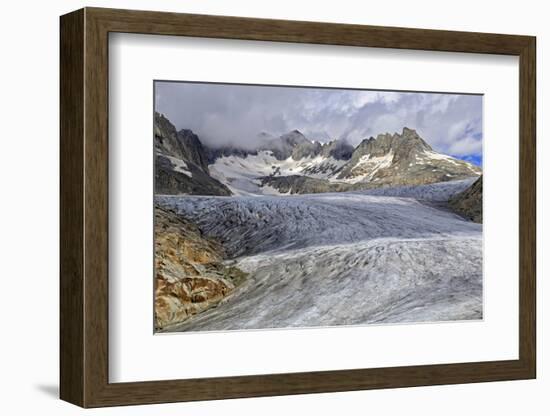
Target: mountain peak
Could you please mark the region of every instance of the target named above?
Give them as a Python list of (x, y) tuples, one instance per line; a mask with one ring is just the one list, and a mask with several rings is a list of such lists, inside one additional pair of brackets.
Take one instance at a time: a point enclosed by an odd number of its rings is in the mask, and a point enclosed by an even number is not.
[(225, 185), (211, 177), (209, 172), (206, 151), (197, 135), (190, 130), (184, 129), (177, 131), (174, 125), (162, 114), (155, 112), (154, 119), (155, 172), (155, 193), (178, 194), (229, 195), (230, 191)]
[(346, 160), (350, 159), (352, 154), (354, 150), (354, 147), (344, 140), (332, 140), (331, 142), (325, 143), (321, 146), (321, 150), (320, 154), (325, 157), (331, 157), (337, 160)]
[(279, 138), (283, 140), (298, 140), (302, 141), (303, 139), (307, 140), (303, 133), (296, 129), (293, 130), (280, 136)]
[(352, 158), (342, 169), (338, 177), (340, 179), (362, 178), (379, 186), (429, 183), (480, 175), (481, 171), (476, 167), (466, 162), (435, 152), (429, 144), (415, 130), (405, 126), (401, 134), (397, 133), (392, 134), (388, 133), (378, 135), (375, 139), (371, 138), (363, 140), (353, 153)]
[(278, 160), (284, 160), (291, 156), (296, 145), (312, 144), (299, 130), (294, 130), (277, 137), (269, 138), (262, 143), (260, 145), (258, 150), (262, 150), (271, 151)]
[(182, 129), (178, 131), (178, 135), (179, 134), (183, 136), (196, 136), (196, 134), (192, 131), (194, 130), (188, 129)]
[(371, 136), (371, 137), (363, 139), (360, 143), (358, 147), (360, 146), (364, 146), (376, 140), (375, 138)]

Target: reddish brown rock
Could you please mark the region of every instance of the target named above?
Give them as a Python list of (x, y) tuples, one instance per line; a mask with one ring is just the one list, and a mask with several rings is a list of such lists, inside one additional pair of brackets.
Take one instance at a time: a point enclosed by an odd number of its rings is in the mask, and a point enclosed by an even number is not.
[(155, 206), (155, 269), (156, 273), (155, 300), (155, 326), (158, 331), (171, 325), (183, 322), (192, 316), (216, 305), (229, 294), (242, 282), (246, 275), (237, 268), (223, 264), (225, 253), (222, 246), (213, 239), (206, 238), (194, 224), (178, 216), (175, 213)]

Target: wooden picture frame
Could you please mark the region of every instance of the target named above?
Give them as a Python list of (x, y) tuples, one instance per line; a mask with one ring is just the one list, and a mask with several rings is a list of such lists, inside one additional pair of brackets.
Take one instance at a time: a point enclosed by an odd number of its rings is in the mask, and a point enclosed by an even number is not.
[[(60, 108), (61, 153), (60, 332), (60, 395), (62, 399), (83, 407), (92, 407), (329, 392), (536, 378), (536, 291), (535, 287), (536, 241), (536, 159), (535, 142), (536, 120), (535, 58), (536, 42), (534, 37), (524, 36), (337, 24), (92, 8), (86, 8), (62, 16), (60, 22), (61, 37), (60, 52), (61, 75)], [(515, 360), (298, 373), (123, 383), (110, 383), (108, 377), (108, 59), (108, 36), (110, 32), (305, 43), (489, 54), (515, 55), (519, 57), (520, 74), (519, 109), (520, 198), (519, 307), (519, 359)]]

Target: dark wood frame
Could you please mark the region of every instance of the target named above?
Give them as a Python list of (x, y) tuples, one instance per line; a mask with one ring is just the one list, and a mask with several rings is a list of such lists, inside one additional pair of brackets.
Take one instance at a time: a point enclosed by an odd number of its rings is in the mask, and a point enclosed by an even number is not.
[[(536, 272), (536, 171), (535, 167), (536, 89), (536, 41), (534, 37), (522, 36), (336, 24), (91, 8), (85, 8), (63, 16), (60, 21), (61, 37), (60, 50), (61, 80), (60, 103), (61, 154), (60, 331), (60, 395), (63, 400), (85, 407), (89, 407), (343, 391), (536, 378)], [(519, 131), (520, 179), (519, 356), (517, 360), (281, 374), (126, 383), (109, 383), (108, 374), (108, 38), (109, 32), (117, 32), (357, 46), (511, 55), (519, 56), (520, 74), (520, 127)]]

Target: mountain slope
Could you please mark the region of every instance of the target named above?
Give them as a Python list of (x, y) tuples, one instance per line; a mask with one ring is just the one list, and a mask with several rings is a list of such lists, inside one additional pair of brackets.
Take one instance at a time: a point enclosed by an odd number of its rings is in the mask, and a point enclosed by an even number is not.
[(392, 196), (409, 198), (413, 198), (423, 202), (432, 203), (439, 203), (446, 202), (453, 197), (469, 188), (478, 179), (474, 178), (450, 181), (421, 185), (411, 185), (370, 189), (360, 192), (367, 195)]
[(189, 130), (182, 130), (178, 132), (168, 119), (159, 113), (155, 113), (154, 120), (155, 168), (155, 194), (188, 194), (211, 195), (230, 195), (231, 193), (228, 188), (210, 175), (208, 164), (208, 154), (198, 137)]
[(245, 279), (246, 274), (237, 268), (222, 264), (225, 253), (222, 246), (213, 239), (205, 237), (195, 225), (170, 211), (157, 206), (155, 206), (155, 324), (156, 328), (162, 328), (175, 323), (180, 323), (192, 316), (214, 306), (233, 291)]
[(260, 144), (259, 150), (271, 151), (274, 157), (279, 160), (284, 160), (291, 157), (295, 160), (299, 160), (303, 157), (314, 155), (318, 150), (317, 146), (306, 138), (299, 130), (294, 130), (279, 137), (271, 138), (265, 143)]
[(264, 133), (259, 139), (260, 143), (257, 151), (229, 150), (218, 151), (218, 157), (210, 159), (212, 175), (238, 195), (256, 194), (336, 192), (387, 187), (427, 184), (476, 177), (481, 174), (481, 170), (476, 166), (464, 161), (434, 151), (429, 144), (420, 137), (416, 131), (405, 127), (401, 134), (382, 134), (375, 138), (364, 139), (355, 149), (343, 140), (337, 140), (323, 144), (307, 139), (300, 131), (296, 130), (279, 137), (273, 137)]
[(482, 211), (483, 207), (482, 190), (482, 175), (467, 189), (449, 199), (449, 206), (456, 211), (473, 221), (478, 223), (482, 223)]
[(401, 134), (381, 134), (376, 139), (372, 138), (364, 140), (357, 146), (350, 160), (342, 169), (338, 175), (338, 179), (356, 182), (367, 182), (377, 186), (415, 185), (461, 179), (481, 174), (481, 170), (470, 163), (435, 152), (419, 135), (416, 131), (405, 127)]
[(383, 134), (363, 140), (355, 149), (342, 139), (324, 143), (309, 139), (297, 130), (275, 137), (263, 132), (258, 135), (256, 149), (246, 149), (233, 146), (214, 148), (204, 146), (197, 135), (185, 129), (179, 131), (162, 115), (155, 113), (156, 192), (162, 194), (231, 195), (293, 194), (352, 191), (376, 188), (427, 184), (476, 177), (481, 174), (481, 170), (470, 163), (436, 152), (413, 130), (405, 127), (401, 134)]

